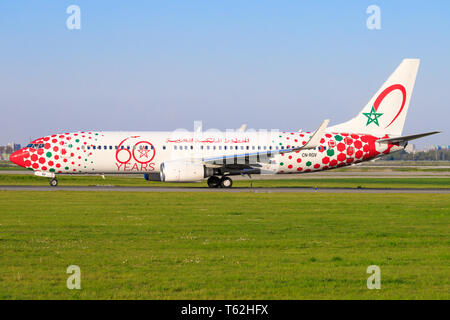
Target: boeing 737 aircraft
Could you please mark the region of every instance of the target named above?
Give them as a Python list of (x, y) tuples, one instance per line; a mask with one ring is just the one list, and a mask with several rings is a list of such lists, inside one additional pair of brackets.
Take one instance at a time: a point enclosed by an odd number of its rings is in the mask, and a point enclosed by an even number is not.
[(153, 181), (180, 182), (191, 182), (207, 180), (208, 187), (232, 187), (231, 175), (270, 174), (289, 174), (314, 172), (352, 165), (404, 149), (410, 140), (441, 132), (439, 131), (402, 136), (403, 129), (419, 65), (419, 59), (405, 59), (365, 106), (357, 116), (346, 122), (329, 127), (326, 119), (315, 132), (300, 132), (248, 131), (243, 128), (233, 132), (188, 132), (184, 131), (164, 132), (76, 132), (50, 135), (33, 141), (26, 147), (13, 153), (9, 159), (16, 164), (34, 171), (35, 175), (49, 178), (51, 187), (58, 185), (56, 174), (144, 174), (145, 179)]

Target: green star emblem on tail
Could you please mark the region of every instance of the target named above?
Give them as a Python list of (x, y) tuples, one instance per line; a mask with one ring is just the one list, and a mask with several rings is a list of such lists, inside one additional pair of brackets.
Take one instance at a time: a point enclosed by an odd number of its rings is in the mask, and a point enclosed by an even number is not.
[(368, 119), (366, 125), (367, 126), (371, 123), (373, 122), (374, 123), (378, 126), (379, 126), (378, 117), (379, 117), (384, 114), (382, 113), (377, 113), (374, 107), (373, 105), (370, 113), (363, 113)]

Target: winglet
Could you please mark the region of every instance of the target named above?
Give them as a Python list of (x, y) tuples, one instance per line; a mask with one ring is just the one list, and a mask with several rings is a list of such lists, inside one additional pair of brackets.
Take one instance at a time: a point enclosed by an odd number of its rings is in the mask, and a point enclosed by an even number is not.
[(320, 140), (324, 132), (327, 127), (330, 120), (329, 119), (325, 119), (319, 127), (313, 134), (310, 139), (306, 144), (299, 148), (297, 149), (311, 149), (319, 146), (320, 142)]

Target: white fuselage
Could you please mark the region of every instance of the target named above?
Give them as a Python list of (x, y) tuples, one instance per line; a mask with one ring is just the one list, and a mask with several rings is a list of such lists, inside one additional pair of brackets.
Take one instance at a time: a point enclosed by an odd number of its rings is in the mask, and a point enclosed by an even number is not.
[(293, 149), (305, 145), (311, 136), (311, 132), (197, 132), (176, 132), (81, 132), (57, 134), (35, 140), (25, 149), (30, 155), (24, 159), (24, 166), (36, 171), (60, 174), (113, 173), (160, 173), (161, 163), (180, 160), (200, 161), (225, 156), (274, 152), (270, 159), (259, 159), (258, 167), (264, 172), (276, 174), (285, 173), (299, 173), (324, 170), (369, 160), (390, 152), (400, 150), (401, 146), (376, 143), (380, 137), (362, 134), (338, 133), (324, 133), (317, 148), (277, 154), (280, 150)]

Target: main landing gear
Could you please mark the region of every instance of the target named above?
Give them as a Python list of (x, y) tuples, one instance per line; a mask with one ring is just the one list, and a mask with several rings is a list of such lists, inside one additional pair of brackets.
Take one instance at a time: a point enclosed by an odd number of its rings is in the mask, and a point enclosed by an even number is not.
[(208, 178), (207, 183), (210, 188), (231, 188), (233, 183), (231, 178), (224, 176), (221, 178), (220, 178), (217, 176), (212, 176)]
[(53, 178), (49, 180), (49, 182), (50, 186), (55, 187), (58, 185), (58, 180), (55, 178)]

